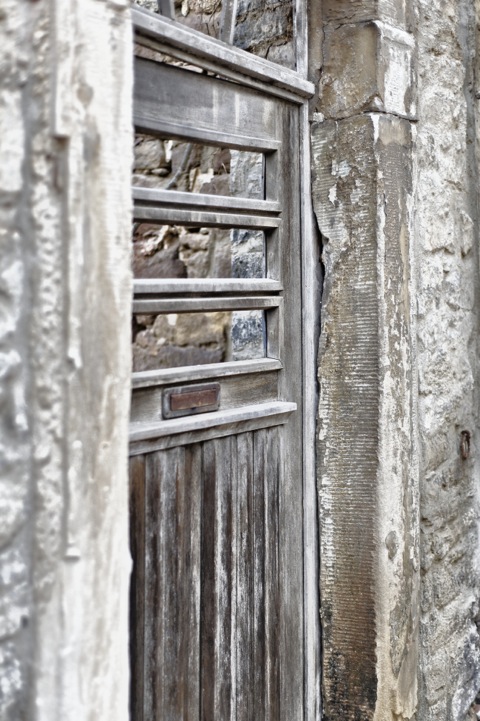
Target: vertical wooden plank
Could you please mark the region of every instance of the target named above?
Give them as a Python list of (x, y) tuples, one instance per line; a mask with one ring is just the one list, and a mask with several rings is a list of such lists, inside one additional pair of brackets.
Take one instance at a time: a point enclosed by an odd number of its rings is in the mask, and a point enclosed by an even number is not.
[(285, 142), (281, 155), (281, 174), (288, 178), (289, 182), (284, 188), (284, 202), (288, 209), (288, 219), (285, 224), (285, 231), (288, 242), (283, 245), (285, 339), (289, 340), (283, 356), (284, 370), (279, 382), (281, 397), (297, 401), (298, 409), (285, 426), (277, 431), (280, 454), (278, 511), (279, 558), (281, 593), (280, 617), (281, 621), (280, 654), (282, 661), (280, 676), (282, 707), (282, 716), (289, 721), (304, 721), (304, 638), (303, 497), (303, 449), (302, 342), (301, 269), (300, 262), (302, 241), (298, 198), (300, 185), (299, 150), (300, 130), (298, 109), (285, 107), (283, 122)]
[(154, 718), (157, 710), (163, 707), (163, 681), (162, 672), (164, 660), (163, 648), (164, 642), (164, 600), (163, 596), (165, 575), (162, 530), (164, 526), (164, 511), (162, 499), (162, 486), (163, 478), (168, 467), (168, 455), (159, 453), (146, 455), (145, 526), (145, 611), (144, 676), (144, 719)]
[(202, 468), (204, 485), (203, 508), (204, 515), (202, 537), (202, 606), (201, 629), (202, 641), (201, 686), (202, 690), (201, 713), (202, 721), (217, 719), (228, 721), (235, 719), (235, 706), (233, 702), (235, 695), (233, 665), (235, 655), (232, 646), (232, 627), (234, 583), (234, 555), (232, 551), (234, 500), (232, 490), (232, 477), (235, 471), (235, 458), (233, 454), (234, 438), (230, 436), (204, 443)]
[[(200, 698), (200, 540), (201, 516), (201, 448), (199, 443), (185, 448), (185, 460), (184, 473), (177, 481), (178, 502), (177, 527), (178, 546), (180, 562), (178, 567), (177, 588), (181, 589), (176, 601), (179, 607), (180, 641), (178, 652), (178, 678), (172, 678), (172, 684), (177, 683), (177, 719), (184, 721), (195, 721), (199, 720)], [(179, 512), (181, 507), (185, 509), (184, 513)]]
[[(320, 324), (321, 291), (323, 280), (320, 259), (320, 243), (316, 236), (311, 193), (311, 177), (310, 130), (308, 104), (300, 108), (301, 150), (301, 164), (300, 173), (302, 208), (302, 320), (303, 406), (303, 464), (304, 496), (303, 500), (304, 596), (305, 622), (304, 626), (305, 648), (305, 721), (321, 721), (321, 675), (320, 652), (319, 553), (318, 512), (316, 477), (316, 420), (318, 408), (318, 394), (316, 381), (316, 366)], [(313, 0), (312, 6), (318, 6), (318, 0)]]
[(290, 657), (281, 658), (279, 641), (281, 626), (280, 612), (279, 553), (278, 500), (279, 464), (278, 431), (274, 428), (256, 432), (254, 437), (255, 515), (256, 554), (258, 558), (255, 564), (262, 576), (255, 584), (256, 603), (257, 643), (262, 647), (257, 652), (258, 661), (263, 664), (262, 687), (258, 689), (258, 713), (267, 721), (278, 721), (287, 717), (282, 715), (280, 685), (280, 663), (290, 663)]
[(130, 530), (130, 548), (133, 561), (130, 589), (130, 660), (131, 676), (130, 699), (130, 716), (137, 721), (143, 721), (144, 671), (144, 633), (145, 629), (144, 608), (145, 558), (145, 456), (134, 456), (129, 462)]
[(254, 479), (253, 478), (253, 433), (244, 433), (237, 436), (237, 445), (236, 534), (236, 563), (237, 567), (236, 582), (236, 721), (250, 721), (255, 718), (259, 718), (254, 703), (254, 680), (256, 671), (253, 652), (254, 646), (254, 606), (253, 591), (254, 587), (253, 548), (254, 531), (252, 521)]
[(198, 445), (158, 452), (147, 457), (146, 521), (147, 527), (145, 609), (147, 626), (146, 643), (145, 719), (163, 718), (175, 721), (197, 721), (199, 713), (199, 651), (200, 555), (199, 550), (201, 489), (200, 452)]
[(254, 647), (253, 651), (254, 671), (252, 681), (254, 692), (255, 712), (254, 716), (269, 719), (268, 696), (267, 688), (266, 625), (265, 550), (265, 478), (267, 471), (267, 467), (265, 455), (265, 431), (256, 431), (254, 435), (253, 454), (252, 460), (253, 466), (253, 498), (251, 518), (251, 525), (253, 533), (253, 585), (252, 589), (253, 597), (253, 629)]

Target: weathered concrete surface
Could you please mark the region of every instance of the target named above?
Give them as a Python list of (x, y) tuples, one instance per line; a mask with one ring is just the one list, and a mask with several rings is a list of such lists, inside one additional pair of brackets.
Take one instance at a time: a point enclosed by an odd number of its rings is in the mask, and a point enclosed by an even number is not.
[[(418, 256), (418, 305), (419, 431), (421, 440), (422, 592), (421, 721), (463, 721), (480, 685), (479, 599), (480, 595), (478, 521), (479, 516), (478, 493), (480, 450), (478, 439), (479, 408), (478, 381), (479, 304), (478, 261), (478, 178), (474, 152), (476, 113), (474, 66), (476, 23), (475, 4), (467, 1), (418, 0), (418, 129), (416, 158), (418, 169), (415, 203), (415, 233)], [(460, 449), (462, 431), (469, 431), (472, 439), (469, 457), (463, 460)]]
[(343, 120), (314, 123), (312, 131), (314, 208), (324, 240), (325, 283), (323, 296), (319, 367), (320, 390), (318, 468), (321, 535), (321, 589), (322, 599), (324, 712), (326, 720), (409, 719), (415, 714), (417, 690), (418, 510), (416, 467), (412, 434), (412, 399), (415, 387), (412, 373), (410, 244), (411, 164), (411, 127), (408, 121), (380, 114), (367, 114)]
[(0, 44), (2, 56), (0, 115), (2, 162), (0, 173), (1, 288), (0, 301), (0, 368), (2, 409), (0, 505), (2, 509), (0, 602), (2, 623), (0, 629), (0, 718), (4, 721), (123, 719), (128, 718), (128, 656), (127, 607), (129, 571), (126, 460), (130, 357), (129, 350), (130, 273), (129, 266), (131, 127), (131, 36), (127, 3), (122, 0), (26, 3), (4, 0), (0, 9)]

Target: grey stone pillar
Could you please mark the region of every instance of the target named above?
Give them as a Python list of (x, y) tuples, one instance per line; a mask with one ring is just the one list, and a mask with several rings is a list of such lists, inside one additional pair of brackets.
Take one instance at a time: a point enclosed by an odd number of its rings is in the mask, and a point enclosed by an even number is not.
[(416, 712), (419, 609), (419, 559), (418, 470), (415, 431), (416, 375), (414, 368), (415, 327), (413, 323), (414, 283), (411, 220), (414, 100), (412, 90), (414, 45), (404, 4), (387, 2), (355, 3), (326, 1), (324, 59), (320, 97), (321, 115), (312, 127), (314, 208), (324, 244), (325, 277), (319, 361), (320, 396), (318, 442), (318, 476), (321, 534), (321, 601), (323, 633), (323, 687), (325, 720), (332, 721), (345, 718), (357, 721), (411, 719)]

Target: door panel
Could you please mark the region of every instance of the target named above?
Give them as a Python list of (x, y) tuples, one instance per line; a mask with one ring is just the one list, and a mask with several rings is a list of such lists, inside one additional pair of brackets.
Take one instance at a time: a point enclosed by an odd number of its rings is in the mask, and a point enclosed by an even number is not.
[[(144, 553), (144, 565), (136, 561), (134, 587), (144, 589), (138, 595), (144, 609), (145, 631), (136, 640), (135, 657), (143, 660), (135, 670), (136, 680), (143, 674), (143, 683), (134, 696), (138, 710), (134, 718), (157, 719), (209, 720), (214, 719), (280, 719), (280, 645), (284, 630), (282, 621), (288, 583), (281, 583), (279, 544), (280, 487), (282, 483), (279, 428), (275, 427), (135, 457), (130, 461), (133, 493), (132, 512), (145, 535), (145, 547), (136, 551)], [(293, 620), (296, 626), (301, 626), (301, 614)]]
[[(132, 589), (132, 719), (138, 721), (301, 721), (304, 698), (302, 361), (301, 250), (299, 204), (299, 107), (291, 102), (226, 80), (149, 60), (136, 59), (135, 124), (141, 132), (264, 153), (264, 185), (262, 198), (251, 199), (186, 193), (168, 190), (134, 189), (135, 221), (161, 225), (167, 223), (187, 227), (242, 228), (265, 232), (265, 278), (147, 278), (135, 280), (134, 314), (166, 317), (172, 324), (180, 314), (261, 312), (265, 329), (264, 358), (235, 361), (225, 354), (224, 362), (140, 371), (133, 375), (131, 446), (132, 551), (134, 566)], [(162, 410), (165, 391), (200, 386), (213, 382), (220, 384), (219, 410), (169, 419)]]

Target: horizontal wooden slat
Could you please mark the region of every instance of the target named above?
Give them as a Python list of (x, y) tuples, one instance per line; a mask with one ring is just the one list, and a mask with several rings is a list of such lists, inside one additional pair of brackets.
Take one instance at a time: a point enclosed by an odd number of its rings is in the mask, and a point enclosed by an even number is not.
[(160, 42), (135, 32), (135, 55), (139, 57), (145, 57), (152, 59), (152, 51), (155, 59), (161, 62), (166, 55), (184, 63), (193, 71), (206, 72), (220, 76), (243, 86), (252, 88), (264, 93), (298, 105), (305, 99), (297, 94), (279, 86), (263, 82), (232, 68), (221, 67), (215, 62), (204, 58), (195, 60), (196, 65), (192, 66), (192, 56), (186, 51), (170, 46), (166, 43)]
[(296, 403), (276, 401), (268, 403), (259, 403), (222, 411), (214, 412), (192, 417), (174, 419), (155, 423), (144, 423), (130, 424), (130, 438), (131, 442), (200, 431), (207, 429), (217, 429), (222, 426), (240, 423), (251, 420), (267, 418), (274, 418), (279, 422), (285, 422), (290, 414), (297, 409)]
[(280, 147), (282, 103), (255, 91), (208, 75), (193, 73), (180, 67), (163, 64), (137, 57), (134, 63), (134, 123), (138, 130), (173, 137), (197, 140), (224, 147), (237, 147), (267, 152)]
[(264, 359), (219, 363), (200, 366), (186, 366), (179, 368), (172, 368), (149, 371), (137, 372), (132, 374), (132, 389), (144, 388), (200, 380), (247, 374), (271, 372), (281, 370), (283, 366), (280, 360), (269, 358)]
[(183, 192), (172, 190), (156, 189), (133, 186), (132, 191), (134, 202), (144, 205), (166, 206), (170, 207), (187, 206), (196, 210), (232, 212), (239, 213), (243, 212), (258, 215), (280, 214), (281, 210), (281, 205), (278, 201), (243, 198), (228, 196)]
[[(220, 382), (220, 406), (216, 409), (209, 409), (209, 414), (213, 410), (225, 410), (249, 405), (253, 402), (260, 403), (273, 402), (278, 400), (278, 371), (274, 373), (260, 373), (245, 375), (235, 375), (214, 379), (215, 383)], [(154, 423), (163, 419), (173, 418), (175, 415), (167, 416), (162, 414), (164, 393), (170, 393), (171, 389), (205, 387), (205, 380), (195, 383), (189, 382), (185, 384), (165, 387), (164, 385), (135, 389), (132, 394), (131, 411), (131, 423)], [(206, 382), (210, 385), (210, 381)]]
[(269, 86), (284, 88), (300, 98), (313, 97), (315, 90), (314, 85), (303, 78), (296, 72), (210, 37), (202, 33), (184, 27), (180, 24), (140, 8), (132, 8), (132, 16), (134, 28), (138, 35), (145, 36), (167, 45), (188, 52), (189, 56), (195, 58), (201, 67), (202, 61), (208, 61), (209, 69), (213, 66), (218, 66), (218, 72), (226, 73), (230, 70), (256, 79), (265, 83), (265, 91), (268, 92)]
[(139, 300), (134, 299), (133, 304), (133, 313), (177, 313), (200, 312), (233, 311), (264, 309), (274, 308), (280, 306), (282, 301), (281, 297), (257, 296), (250, 297), (219, 297), (197, 298), (170, 298), (166, 299), (162, 298), (157, 299)]
[(241, 293), (245, 294), (252, 293), (258, 293), (280, 292), (283, 287), (281, 282), (270, 279), (225, 279), (203, 278), (199, 279), (134, 279), (134, 295), (154, 295), (177, 294), (182, 295), (211, 293), (220, 294)]
[(165, 206), (147, 206), (136, 203), (133, 210), (133, 220), (137, 221), (164, 224), (172, 224), (188, 226), (230, 228), (252, 228), (261, 229), (278, 228), (281, 224), (281, 219), (275, 216), (264, 216), (244, 215), (233, 212), (228, 213), (200, 211), (186, 208), (182, 209)]
[[(155, 113), (155, 108), (149, 109), (137, 102), (133, 118), (133, 123), (137, 132), (149, 134), (149, 133), (174, 139), (203, 143), (208, 143), (215, 146), (226, 147), (239, 150), (246, 150), (254, 152), (270, 152), (280, 149), (280, 141), (249, 135), (244, 135), (233, 132), (226, 133), (207, 126), (196, 127), (195, 123), (188, 123), (178, 120), (172, 124)], [(149, 105), (154, 105), (153, 97)]]

